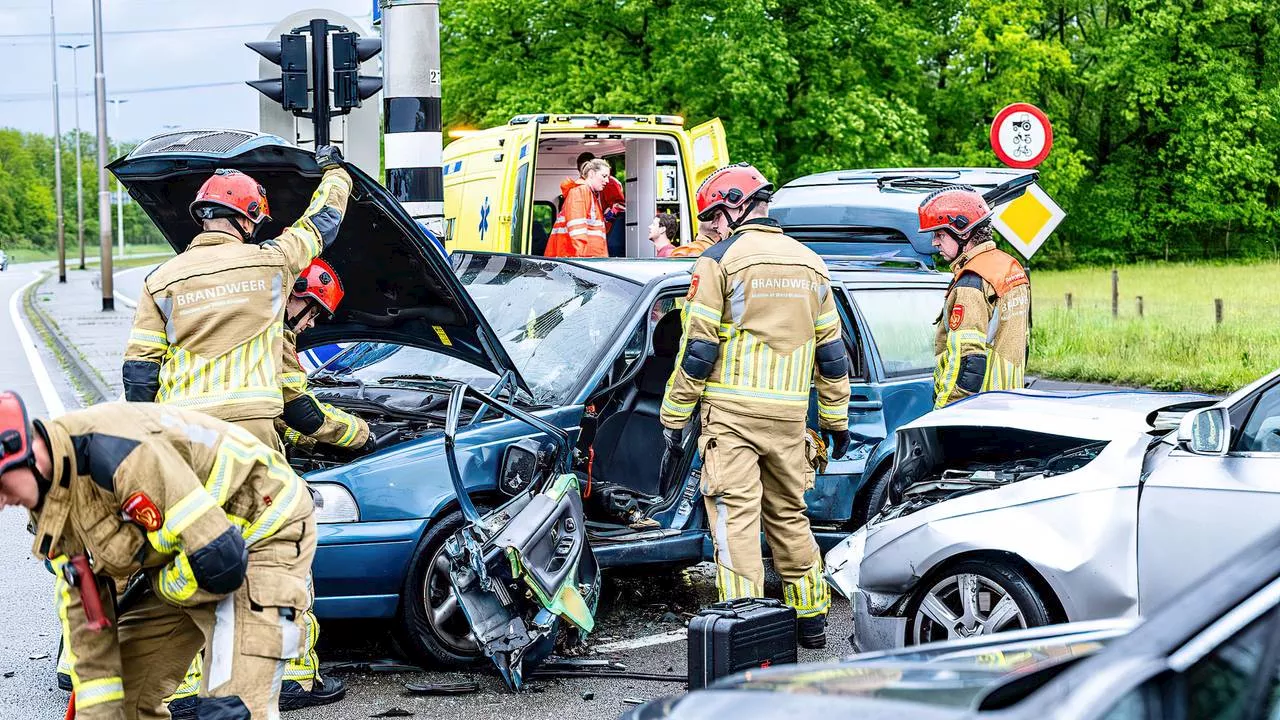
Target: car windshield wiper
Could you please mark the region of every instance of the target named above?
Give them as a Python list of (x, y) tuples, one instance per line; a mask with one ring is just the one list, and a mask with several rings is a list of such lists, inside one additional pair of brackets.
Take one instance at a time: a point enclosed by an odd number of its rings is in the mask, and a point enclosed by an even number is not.
[(404, 383), (434, 385), (440, 385), (450, 387), (457, 385), (459, 381), (455, 379), (423, 374), (402, 374), (386, 376), (379, 379), (378, 383)]
[(939, 189), (953, 186), (958, 183), (954, 180), (946, 180), (935, 178), (912, 175), (887, 175), (877, 178), (878, 189), (895, 188), (928, 189)]
[(310, 375), (308, 379), (308, 383), (326, 385), (361, 385), (364, 383), (357, 378), (344, 376), (328, 370), (317, 370)]

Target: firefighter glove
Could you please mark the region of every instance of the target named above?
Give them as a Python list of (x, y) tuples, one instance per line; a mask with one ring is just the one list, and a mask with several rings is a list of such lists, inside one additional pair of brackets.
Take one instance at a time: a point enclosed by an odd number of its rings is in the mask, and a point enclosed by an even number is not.
[(826, 442), (831, 451), (830, 458), (836, 460), (843, 458), (847, 452), (850, 444), (850, 434), (848, 430), (829, 430), (824, 430)]
[(659, 482), (664, 484), (666, 479), (683, 457), (684, 451), (682, 441), (682, 430), (663, 427), (664, 448), (659, 467)]
[(317, 150), (315, 155), (318, 166), (324, 171), (332, 167), (341, 167), (344, 160), (340, 149), (332, 145), (326, 145), (321, 147)]
[(665, 447), (668, 451), (674, 450), (682, 447), (682, 439), (683, 431), (680, 429), (664, 428), (662, 433)]

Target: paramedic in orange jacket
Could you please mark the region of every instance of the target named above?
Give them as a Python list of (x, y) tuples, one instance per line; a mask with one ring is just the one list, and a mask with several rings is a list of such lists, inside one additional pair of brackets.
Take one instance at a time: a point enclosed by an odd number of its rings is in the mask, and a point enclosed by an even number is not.
[(932, 192), (919, 207), (920, 231), (934, 233), (933, 245), (952, 268), (954, 276), (936, 323), (935, 409), (980, 392), (1022, 388), (1028, 342), (1031, 294), (1027, 275), (1017, 260), (996, 247), (990, 225), (992, 211), (980, 193), (966, 186), (956, 186)]
[(602, 158), (586, 161), (580, 168), (580, 179), (561, 186), (566, 189), (563, 205), (551, 233), (545, 254), (549, 257), (607, 257), (606, 226), (600, 202), (600, 194), (610, 176), (610, 166)]

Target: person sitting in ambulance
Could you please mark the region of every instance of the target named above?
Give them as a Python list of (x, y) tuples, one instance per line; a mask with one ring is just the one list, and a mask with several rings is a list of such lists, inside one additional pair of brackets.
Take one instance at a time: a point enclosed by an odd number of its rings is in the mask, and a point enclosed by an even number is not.
[(603, 159), (591, 159), (580, 165), (580, 179), (563, 183), (564, 201), (547, 244), (545, 257), (608, 257), (605, 221), (600, 199), (600, 195), (610, 175), (610, 166)]
[(680, 227), (678, 215), (671, 213), (658, 213), (648, 228), (648, 238), (654, 246), (656, 257), (663, 258), (672, 257), (673, 252), (677, 249), (675, 243), (679, 239)]

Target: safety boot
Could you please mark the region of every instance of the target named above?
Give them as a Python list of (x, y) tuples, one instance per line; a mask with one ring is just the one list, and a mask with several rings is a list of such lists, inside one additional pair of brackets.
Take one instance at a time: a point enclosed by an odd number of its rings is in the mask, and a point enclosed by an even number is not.
[(826, 615), (824, 614), (799, 619), (797, 625), (798, 644), (802, 647), (808, 649), (820, 649), (826, 647)]
[(283, 711), (330, 704), (342, 700), (345, 695), (346, 689), (345, 683), (341, 679), (335, 678), (324, 678), (317, 674), (309, 691), (304, 689), (297, 681), (287, 680), (282, 683), (279, 701), (279, 708)]
[(171, 716), (171, 720), (195, 720), (197, 717), (200, 698), (197, 694), (174, 699), (169, 702), (167, 706)]

